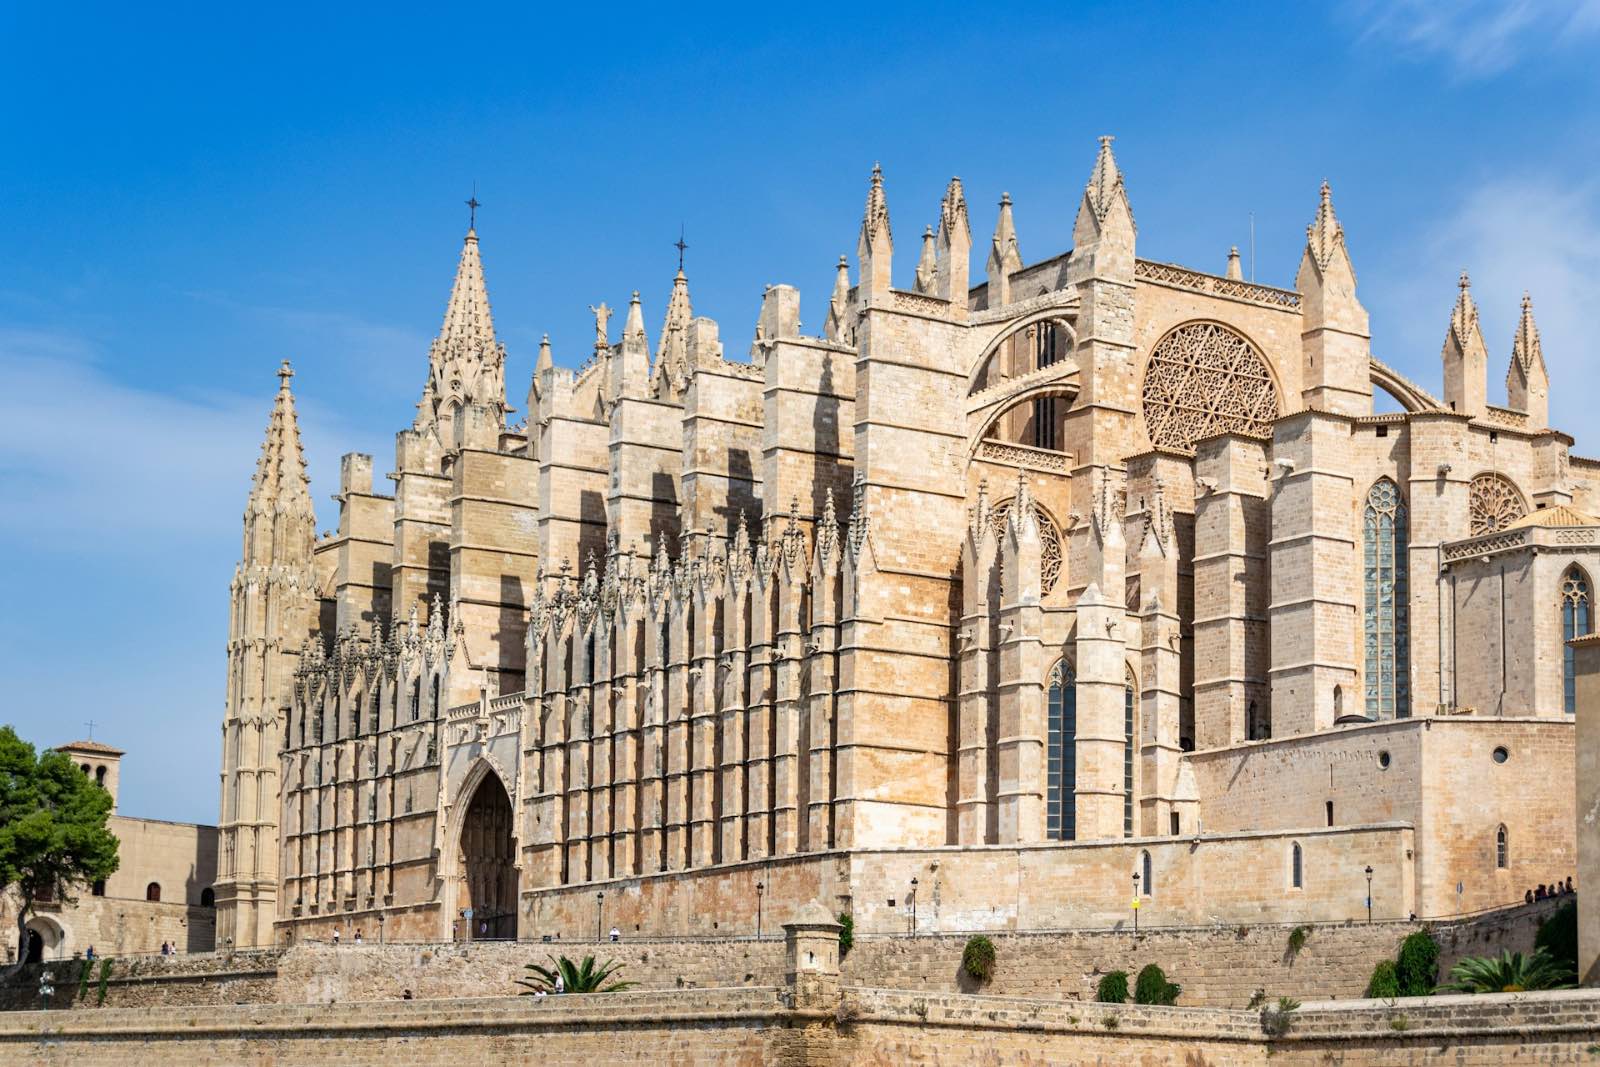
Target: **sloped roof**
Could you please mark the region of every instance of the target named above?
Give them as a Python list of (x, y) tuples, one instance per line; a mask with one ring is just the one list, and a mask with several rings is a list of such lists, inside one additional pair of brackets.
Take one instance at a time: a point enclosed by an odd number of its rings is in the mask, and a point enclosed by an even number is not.
[(90, 740), (80, 740), (57, 746), (57, 751), (66, 751), (87, 752), (118, 756), (125, 754), (122, 750)]
[(1577, 510), (1568, 505), (1559, 504), (1553, 506), (1535, 510), (1507, 524), (1506, 529), (1515, 529), (1535, 527), (1585, 527), (1600, 526), (1600, 519)]

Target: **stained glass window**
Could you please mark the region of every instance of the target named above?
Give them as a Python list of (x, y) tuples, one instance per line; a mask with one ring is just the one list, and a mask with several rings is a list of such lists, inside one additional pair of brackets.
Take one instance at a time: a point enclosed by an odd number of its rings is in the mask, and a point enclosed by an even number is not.
[(1075, 836), (1075, 752), (1076, 706), (1075, 681), (1070, 667), (1064, 661), (1056, 664), (1049, 678), (1047, 718), (1046, 773), (1046, 821), (1047, 838), (1055, 840), (1073, 840)]
[(1569, 643), (1573, 638), (1591, 633), (1590, 592), (1587, 578), (1579, 568), (1575, 566), (1568, 570), (1562, 583), (1561, 604), (1563, 628), (1563, 691), (1564, 709), (1567, 714), (1574, 714), (1576, 701), (1574, 650)]
[(1125, 710), (1124, 789), (1124, 803), (1123, 808), (1125, 837), (1133, 837), (1134, 811), (1135, 719), (1134, 714), (1135, 701), (1134, 688), (1130, 681), (1125, 687)]
[(1407, 570), (1407, 517), (1405, 503), (1395, 482), (1383, 477), (1373, 484), (1365, 502), (1363, 532), (1363, 573), (1365, 589), (1365, 701), (1367, 718), (1376, 720), (1409, 717), (1408, 615)]

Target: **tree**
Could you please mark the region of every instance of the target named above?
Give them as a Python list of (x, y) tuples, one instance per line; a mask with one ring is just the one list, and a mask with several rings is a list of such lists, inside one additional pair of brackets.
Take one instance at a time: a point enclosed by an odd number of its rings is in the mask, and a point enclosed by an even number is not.
[(1103, 975), (1097, 984), (1096, 1001), (1104, 1003), (1126, 1003), (1128, 996), (1128, 977), (1127, 972), (1120, 970), (1114, 970)]
[(609, 960), (596, 967), (594, 956), (586, 956), (579, 965), (567, 957), (549, 957), (553, 966), (549, 968), (536, 964), (524, 965), (530, 973), (527, 978), (517, 980), (517, 984), (526, 988), (521, 995), (532, 995), (538, 993), (601, 993), (621, 991), (635, 987), (635, 982), (612, 982), (606, 985), (607, 979), (619, 972), (622, 964)]
[(27, 923), (39, 898), (52, 898), (70, 905), (75, 888), (109, 877), (118, 867), (118, 840), (105, 826), (112, 804), (110, 794), (77, 767), (68, 755), (50, 749), (39, 754), (9, 726), (0, 726), (0, 890), (15, 890), (20, 898), (17, 920), (19, 944), (18, 962), (10, 970), (14, 973), (26, 959)]
[(1365, 997), (1373, 999), (1393, 999), (1399, 997), (1401, 989), (1395, 960), (1384, 959), (1378, 962), (1374, 969), (1365, 992)]
[(1141, 969), (1137, 976), (1134, 995), (1135, 1003), (1149, 1005), (1174, 1005), (1181, 992), (1181, 986), (1168, 980), (1163, 971), (1158, 965), (1151, 963)]
[(1541, 948), (1528, 955), (1506, 951), (1499, 957), (1478, 957), (1462, 959), (1450, 971), (1451, 984), (1439, 987), (1443, 991), (1456, 991), (1470, 993), (1514, 992), (1567, 988), (1573, 985), (1573, 972)]
[(1400, 996), (1413, 997), (1430, 995), (1437, 984), (1439, 946), (1427, 930), (1419, 930), (1406, 937), (1401, 944), (1396, 965), (1396, 974)]

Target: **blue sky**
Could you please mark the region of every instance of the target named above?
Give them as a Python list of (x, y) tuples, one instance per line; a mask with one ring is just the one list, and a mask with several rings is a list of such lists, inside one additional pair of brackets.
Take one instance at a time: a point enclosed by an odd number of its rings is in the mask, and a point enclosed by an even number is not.
[(1330, 179), (1372, 321), (1374, 353), (1432, 387), (1458, 270), (1471, 270), (1492, 356), (1491, 399), (1498, 397), (1522, 289), (1531, 289), (1554, 382), (1553, 417), (1595, 455), (1593, 315), (1600, 275), (1600, 2), (1421, 3), (1333, 5), (902, 5), (513, 7), (321, 7), (0, 5), (0, 496), (0, 545), (12, 588), (0, 622), (1, 719), (42, 744), (94, 735), (128, 750), (122, 811), (157, 818), (215, 820), (228, 578), (238, 553), (240, 515), (282, 357), (293, 359), (321, 526), (331, 526), (338, 454), (368, 450), (386, 470), (394, 432), (412, 417), (476, 183), (482, 248), (514, 406), (521, 408), (539, 334), (550, 333), (559, 363), (581, 362), (593, 334), (587, 305), (641, 291), (653, 339), (685, 226), (695, 311), (718, 319), (730, 355), (744, 351), (766, 283), (798, 284), (807, 328), (820, 327), (837, 255), (852, 252), (870, 166), (882, 161), (905, 285), (946, 180), (959, 173), (969, 193), (979, 275), (1001, 191), (1011, 192), (1025, 260), (1064, 251), (1099, 133), (1112, 133), (1138, 221), (1140, 255), (1218, 271), (1255, 216), (1257, 280), (1290, 286), (1322, 178)]

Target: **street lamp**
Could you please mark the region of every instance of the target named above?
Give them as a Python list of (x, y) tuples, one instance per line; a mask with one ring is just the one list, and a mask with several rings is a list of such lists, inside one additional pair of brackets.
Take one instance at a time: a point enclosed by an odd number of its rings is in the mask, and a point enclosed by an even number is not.
[(918, 879), (914, 877), (910, 880), (911, 894), (912, 912), (911, 935), (915, 936), (917, 932), (917, 912), (918, 904), (917, 895)]
[(1367, 865), (1364, 871), (1367, 883), (1366, 907), (1368, 924), (1372, 923), (1372, 880), (1374, 872), (1373, 866)]
[(1140, 874), (1136, 871), (1132, 874), (1133, 892), (1132, 902), (1133, 920), (1133, 931), (1137, 936), (1138, 930), (1138, 919), (1140, 904), (1140, 894), (1139, 890)]
[(597, 891), (596, 895), (597, 905), (596, 934), (596, 943), (601, 942), (602, 938), (603, 912), (603, 903), (604, 895), (603, 891)]
[(755, 886), (757, 898), (757, 917), (756, 936), (757, 940), (761, 940), (762, 918), (762, 900), (765, 886), (763, 881), (758, 881)]
[(384, 934), (385, 930), (386, 916), (384, 913), (380, 912), (378, 919), (380, 934), (380, 945), (384, 944)]
[(39, 994), (41, 998), (44, 1010), (48, 1011), (50, 1006), (50, 999), (54, 992), (54, 987), (51, 981), (50, 973), (46, 972), (41, 974), (39, 988)]

